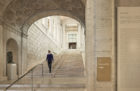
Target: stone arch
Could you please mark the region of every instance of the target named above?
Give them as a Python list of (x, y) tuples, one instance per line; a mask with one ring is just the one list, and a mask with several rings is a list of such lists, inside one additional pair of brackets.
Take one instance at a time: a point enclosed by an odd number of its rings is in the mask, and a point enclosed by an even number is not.
[(61, 10), (52, 10), (48, 11), (44, 11), (39, 13), (34, 14), (26, 20), (25, 21), (21, 28), (22, 31), (26, 34), (27, 34), (27, 32), (30, 26), (36, 21), (40, 19), (45, 17), (57, 15), (58, 16), (64, 16), (72, 18), (78, 21), (81, 25), (85, 27), (85, 25), (83, 21), (77, 16), (74, 14), (67, 11)]
[(59, 10), (60, 12), (65, 11), (69, 12), (72, 15), (79, 18), (79, 20), (81, 20), (84, 24), (85, 20), (85, 6), (82, 2), (82, 0), (62, 0), (59, 2), (56, 0), (13, 0), (6, 8), (3, 15), (3, 20), (4, 18), (5, 23), (7, 23), (12, 26), (15, 27), (21, 28), (24, 24), (25, 26), (25, 22), (32, 17), (37, 14), (45, 11), (49, 12), (52, 11), (52, 12), (55, 11)]
[[(21, 33), (21, 45), (22, 45), (27, 42), (27, 36), (25, 34), (27, 34), (28, 29), (33, 22), (41, 18), (54, 15), (61, 15), (70, 17), (75, 19), (80, 22), (80, 23), (84, 25), (85, 23), (85, 7), (82, 2), (81, 0), (60, 0), (60, 2), (57, 1), (59, 0), (12, 0), (7, 7), (6, 7), (2, 17), (4, 21), (5, 25), (4, 23), (5, 26), (10, 25), (10, 27), (12, 27), (17, 30), (19, 30), (24, 33), (23, 36)], [(23, 58), (21, 58), (21, 61), (25, 59)], [(21, 46), (24, 47), (26, 48), (26, 46)], [(24, 65), (23, 66), (24, 68)]]
[[(9, 63), (13, 63), (17, 64), (17, 76), (18, 74), (18, 49), (19, 51), (18, 45), (16, 41), (17, 40), (15, 40), (12, 38), (11, 38), (7, 40), (6, 45), (6, 62), (7, 60), (6, 65)], [(11, 56), (12, 54), (12, 58)]]

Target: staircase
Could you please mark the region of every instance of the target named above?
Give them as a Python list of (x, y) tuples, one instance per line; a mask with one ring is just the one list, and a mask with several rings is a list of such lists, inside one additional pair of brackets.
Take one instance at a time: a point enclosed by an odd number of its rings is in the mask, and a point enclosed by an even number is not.
[(61, 65), (57, 70), (55, 74), (55, 77), (84, 77), (84, 66), (82, 56), (79, 51), (67, 51), (67, 53), (66, 51), (64, 55), (63, 53), (62, 59), (59, 59), (63, 61)]
[[(19, 82), (14, 85), (9, 89), (6, 91), (85, 91), (85, 82), (86, 82), (84, 74), (84, 67), (82, 57), (80, 53), (80, 51), (66, 51), (61, 54), (57, 56), (55, 56), (55, 61), (54, 59), (52, 74), (48, 73), (48, 67), (47, 62), (45, 62), (34, 69), (33, 73), (34, 74), (30, 73), (25, 77), (19, 81)], [(0, 89), (2, 89), (8, 85), (10, 83), (8, 82), (2, 82), (4, 83), (0, 85)], [(35, 75), (34, 76), (32, 79), (31, 75)], [(0, 90), (0, 91), (4, 91), (5, 90)], [(42, 69), (43, 67), (43, 71)]]

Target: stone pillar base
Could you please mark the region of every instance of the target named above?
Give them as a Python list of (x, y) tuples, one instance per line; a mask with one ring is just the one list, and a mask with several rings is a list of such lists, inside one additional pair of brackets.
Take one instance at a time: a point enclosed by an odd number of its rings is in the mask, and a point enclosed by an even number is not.
[(13, 63), (12, 64), (8, 64), (7, 67), (8, 67), (7, 70), (8, 80), (12, 80), (17, 79), (17, 65)]

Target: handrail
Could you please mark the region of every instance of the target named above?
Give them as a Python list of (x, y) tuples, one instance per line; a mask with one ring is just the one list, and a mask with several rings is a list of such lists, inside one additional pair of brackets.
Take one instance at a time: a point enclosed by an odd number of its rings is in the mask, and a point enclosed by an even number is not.
[(14, 81), (8, 86), (3, 90), (5, 91), (11, 87), (17, 82), (24, 77), (29, 73), (34, 70), (37, 66), (43, 63), (44, 61), (36, 65), (30, 69), (22, 75), (17, 79)]
[[(9, 86), (7, 86), (6, 88), (4, 88), (4, 91), (8, 90), (11, 87), (17, 82), (21, 79), (26, 76), (26, 75), (34, 70), (38, 65), (42, 64), (42, 75), (43, 75), (43, 63), (45, 61), (39, 62), (38, 64), (33, 66), (33, 67), (29, 68), (29, 70), (26, 71), (23, 75), (20, 76), (19, 78), (12, 82)], [(55, 68), (56, 71), (56, 68), (59, 68), (57, 67)], [(62, 57), (62, 55), (61, 56)], [(33, 75), (33, 73), (32, 74)], [(55, 64), (56, 65), (56, 64)], [(33, 89), (33, 88), (32, 88)], [(33, 91), (33, 90), (32, 91)]]

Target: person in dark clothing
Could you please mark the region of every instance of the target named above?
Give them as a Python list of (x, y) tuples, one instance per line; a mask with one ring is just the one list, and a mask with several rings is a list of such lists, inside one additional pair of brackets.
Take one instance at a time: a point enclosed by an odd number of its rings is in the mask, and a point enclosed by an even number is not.
[(48, 63), (49, 73), (51, 73), (52, 62), (54, 59), (53, 60), (53, 55), (49, 49), (48, 52), (46, 60)]

